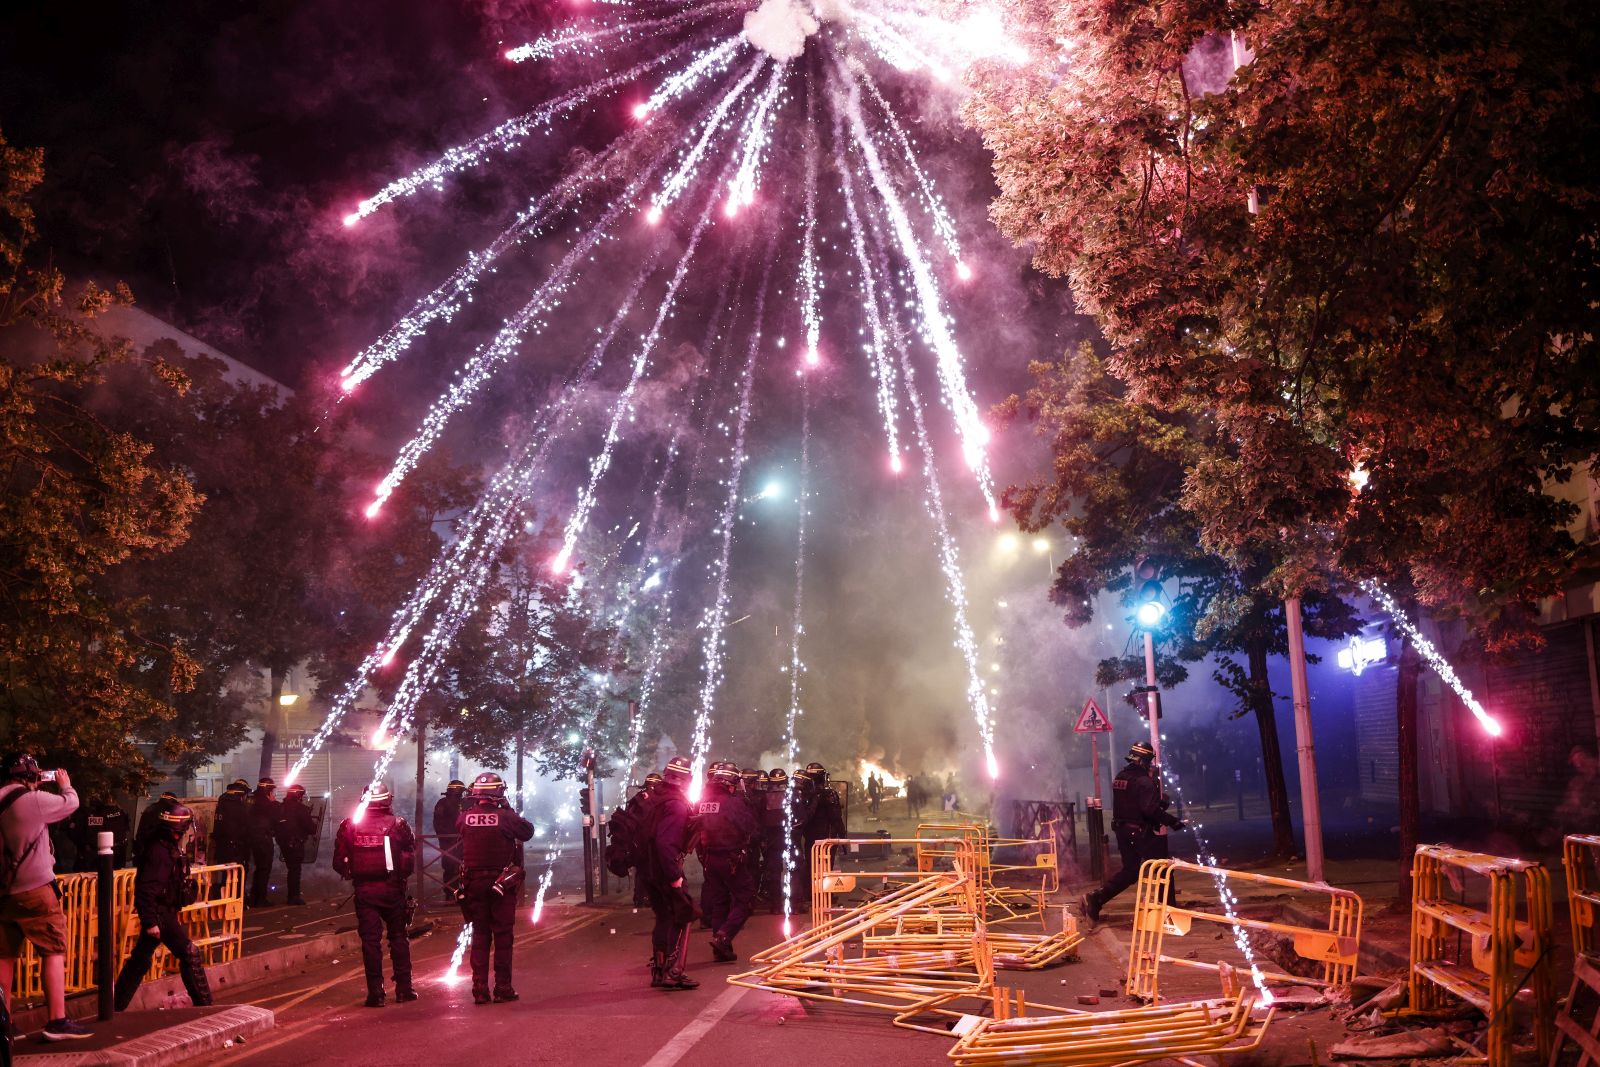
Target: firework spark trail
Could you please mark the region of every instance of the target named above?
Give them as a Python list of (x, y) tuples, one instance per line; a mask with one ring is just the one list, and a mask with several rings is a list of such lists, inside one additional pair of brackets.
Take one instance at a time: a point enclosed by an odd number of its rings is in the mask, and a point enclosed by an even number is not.
[[(521, 508), (530, 481), (541, 470), (552, 444), (565, 428), (584, 385), (593, 378), (650, 274), (655, 270), (659, 253), (651, 252), (612, 319), (582, 365), (570, 375), (559, 396), (538, 415), (516, 457), (505, 465), (491, 482), (483, 497), (464, 519), (453, 542), (444, 551), (393, 618), (387, 636), (363, 662), (355, 676), (335, 700), (322, 725), (306, 745), (287, 779), (291, 784), (330, 738), (380, 668), (388, 665), (445, 590), (452, 589), (495, 556), (515, 530), (504, 520)], [(374, 736), (375, 747), (386, 741), (401, 709), (392, 701)]]
[(552, 120), (606, 93), (632, 84), (651, 71), (668, 64), (690, 50), (692, 42), (686, 41), (624, 70), (571, 90), (522, 115), (509, 120), (469, 142), (449, 149), (439, 158), (392, 182), (358, 204), (357, 209), (344, 217), (345, 226), (352, 226), (389, 204), (409, 197), (424, 188), (442, 189), (446, 178), (481, 165), (490, 155), (515, 150), (539, 126), (548, 134)]
[(519, 214), (515, 223), (484, 248), (468, 254), (466, 261), (440, 285), (416, 302), (410, 311), (352, 359), (340, 374), (340, 386), (346, 393), (408, 350), (433, 322), (442, 318), (447, 324), (470, 298), (470, 292), (498, 259), (557, 218), (603, 170), (624, 143), (620, 138), (597, 153), (553, 188), (530, 202)]
[(852, 27), (877, 55), (892, 67), (903, 72), (928, 71), (937, 81), (948, 81), (952, 74), (945, 66), (906, 37), (899, 29), (877, 16), (858, 9)]
[(1503, 732), (1503, 725), (1489, 713), (1466, 687), (1451, 665), (1408, 617), (1399, 604), (1384, 588), (1374, 581), (1368, 580), (1360, 582), (1360, 588), (1369, 595), (1390, 618), (1417, 650), (1424, 660), (1457, 695), (1468, 708), (1485, 731), (1492, 736), (1500, 736)]
[(935, 231), (952, 257), (957, 261), (957, 268), (964, 278), (968, 271), (963, 260), (958, 236), (954, 223), (916, 154), (909, 137), (893, 109), (884, 97), (868, 72), (863, 69), (860, 73), (862, 84), (877, 105), (886, 126), (892, 133), (907, 168), (915, 179)]
[(415, 434), (400, 450), (390, 470), (377, 488), (367, 510), (368, 517), (374, 516), (406, 476), (410, 474), (443, 433), (453, 416), (469, 404), (479, 391), (522, 344), (526, 333), (536, 335), (543, 330), (544, 316), (559, 306), (581, 264), (609, 234), (610, 226), (630, 210), (644, 185), (655, 175), (653, 165), (636, 177), (594, 226), (586, 230), (524, 306), (506, 320), (491, 342), (481, 346), (455, 375), (451, 385), (431, 406)]
[(715, 598), (700, 624), (705, 633), (702, 681), (691, 747), (691, 800), (698, 800), (703, 782), (716, 694), (722, 679), (723, 643), (728, 611), (728, 577), (733, 533), (737, 518), (743, 470), (746, 461), (745, 438), (749, 420), (754, 373), (762, 341), (764, 312), (774, 259), (776, 230), (763, 259), (763, 275), (754, 306), (749, 345), (739, 387), (740, 399), (735, 424), (727, 491), (718, 525), (713, 533), (720, 536), (720, 548), (716, 574)]
[(895, 373), (887, 350), (884, 324), (879, 312), (878, 286), (873, 268), (868, 259), (851, 177), (844, 155), (842, 126), (836, 110), (833, 125), (835, 160), (841, 177), (841, 190), (844, 200), (849, 232), (862, 286), (861, 303), (868, 322), (869, 338), (866, 349), (888, 444), (891, 469), (898, 473), (902, 468), (901, 449), (899, 436)]
[[(801, 678), (805, 669), (800, 652), (803, 624), (804, 569), (809, 499), (809, 447), (810, 423), (809, 381), (801, 379), (802, 403), (801, 453), (798, 498), (797, 542), (794, 607), (789, 667), (791, 697), (785, 724), (785, 760), (791, 768), (796, 764), (798, 755), (797, 722), (803, 711), (801, 705)], [(796, 861), (794, 853), (794, 810), (791, 796), (786, 795), (784, 820), (784, 859), (785, 873), (783, 891), (784, 935), (790, 936), (790, 917), (792, 913), (792, 884)], [(786, 794), (792, 789), (792, 781), (786, 784)]]
[(637, 349), (628, 383), (617, 398), (602, 447), (591, 461), (587, 484), (580, 493), (578, 503), (565, 528), (561, 548), (552, 565), (555, 574), (564, 574), (571, 559), (578, 538), (586, 525), (595, 503), (598, 485), (610, 466), (624, 416), (631, 414), (633, 396), (647, 368), (666, 321), (675, 306), (677, 297), (711, 217), (714, 199), (708, 196), (658, 310), (650, 330)]
[(974, 473), (993, 520), (998, 520), (999, 511), (985, 450), (990, 435), (967, 386), (963, 359), (953, 336), (953, 324), (943, 307), (941, 295), (925, 254), (895, 188), (886, 173), (861, 111), (859, 88), (850, 63), (835, 72), (835, 97), (850, 125), (854, 141), (861, 152), (883, 211), (888, 216), (899, 250), (913, 281), (919, 329), (925, 343), (935, 352), (941, 391), (956, 421), (964, 457)]
[(642, 119), (689, 91), (706, 78), (725, 71), (746, 41), (742, 36), (737, 35), (726, 39), (712, 49), (703, 52), (689, 65), (669, 75), (646, 101), (636, 106), (633, 113), (635, 118)]
[[(1219, 865), (1218, 860), (1203, 836), (1203, 827), (1196, 821), (1190, 821), (1187, 827), (1194, 836), (1198, 862), (1215, 870), (1212, 876), (1220, 904), (1226, 916), (1235, 921), (1232, 927), (1232, 935), (1236, 946), (1248, 966), (1252, 981), (1261, 996), (1263, 1005), (1272, 1005), (1275, 998), (1266, 985), (1266, 977), (1260, 968), (1246, 929), (1237, 921), (1239, 900), (1228, 885), (1227, 874)], [(1172, 783), (1174, 797), (1181, 803), (1181, 788), (1174, 773), (1166, 763), (1157, 766), (1157, 772), (1162, 778)]]
[[(925, 507), (934, 523), (939, 561), (946, 583), (946, 596), (952, 607), (956, 639), (954, 643), (962, 655), (967, 675), (967, 698), (984, 748), (986, 769), (991, 779), (999, 778), (999, 765), (994, 749), (994, 719), (979, 666), (978, 646), (968, 618), (964, 578), (944, 503), (933, 452), (906, 340), (890, 308), (891, 344), (899, 364), (906, 395), (912, 412), (915, 435), (922, 460), (925, 483)], [(873, 218), (873, 232), (875, 247), (881, 261), (886, 260), (884, 226), (880, 220)], [(892, 305), (894, 296), (884, 288), (884, 301)], [(880, 210), (887, 210), (887, 205), (880, 204)]]
[(808, 134), (805, 159), (801, 260), (799, 274), (801, 298), (801, 312), (806, 338), (805, 363), (815, 366), (820, 360), (820, 341), (822, 322), (820, 310), (821, 282), (817, 256), (817, 146), (811, 121), (814, 116), (812, 100), (815, 94), (807, 93)]
[(769, 60), (763, 54), (750, 64), (745, 73), (726, 93), (703, 122), (700, 134), (688, 152), (683, 155), (677, 168), (668, 178), (652, 199), (649, 218), (653, 222), (659, 221), (661, 215), (687, 188), (694, 177), (698, 166), (716, 133), (721, 129), (729, 112), (754, 81)]
[(473, 924), (469, 922), (464, 924), (458, 935), (458, 939), (452, 953), (449, 965), (443, 978), (444, 984), (454, 984), (458, 982), (464, 977), (458, 972), (470, 945)]
[(716, 15), (747, 9), (744, 0), (721, 0), (721, 2), (699, 4), (671, 15), (648, 19), (635, 19), (590, 30), (581, 30), (546, 36), (506, 50), (503, 57), (512, 62), (518, 63), (551, 58), (564, 52), (577, 52), (593, 56), (605, 56), (614, 49), (586, 47), (609, 43), (625, 42), (633, 35), (657, 36), (665, 31), (683, 28)]
[(736, 150), (740, 156), (740, 162), (733, 178), (729, 184), (728, 214), (734, 214), (739, 208), (753, 204), (761, 166), (771, 139), (775, 105), (784, 86), (789, 66), (786, 60), (774, 64), (767, 84), (760, 94), (743, 127)]
[(553, 837), (550, 845), (545, 854), (545, 868), (541, 875), (535, 892), (531, 915), (532, 923), (537, 924), (542, 916), (546, 895), (553, 879), (553, 869), (560, 852), (560, 841), (566, 834), (565, 828), (560, 828)]

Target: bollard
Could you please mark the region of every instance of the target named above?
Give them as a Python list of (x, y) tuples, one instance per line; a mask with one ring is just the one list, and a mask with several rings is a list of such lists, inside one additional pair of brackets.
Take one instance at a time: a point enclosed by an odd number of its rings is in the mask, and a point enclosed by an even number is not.
[(98, 1017), (101, 1021), (112, 1019), (114, 1006), (115, 956), (113, 946), (113, 924), (114, 872), (113, 859), (114, 833), (101, 831), (97, 835), (97, 878), (96, 893), (97, 915), (96, 950), (96, 979), (98, 990)]
[(1090, 796), (1086, 803), (1085, 816), (1086, 832), (1089, 839), (1090, 853), (1090, 875), (1094, 880), (1103, 882), (1106, 877), (1107, 855), (1107, 841), (1104, 831), (1104, 821), (1100, 798)]

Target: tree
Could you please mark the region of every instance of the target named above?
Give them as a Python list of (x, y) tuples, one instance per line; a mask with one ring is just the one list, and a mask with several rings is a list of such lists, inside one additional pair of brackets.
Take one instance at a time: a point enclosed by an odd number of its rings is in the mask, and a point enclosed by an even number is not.
[[(1073, 45), (1068, 71), (992, 72), (967, 112), (995, 154), (996, 221), (1013, 239), (1032, 241), (1038, 267), (1071, 278), (1081, 306), (1098, 320), (1113, 350), (1111, 369), (1141, 401), (1208, 411), (1233, 446), (1186, 471), (1183, 502), (1199, 519), (1203, 546), (1231, 560), (1272, 545), (1280, 558), (1264, 580), (1279, 593), (1296, 596), (1321, 572), (1383, 582), (1405, 603), (1463, 615), (1490, 650), (1537, 640), (1530, 603), (1557, 590), (1582, 550), (1565, 531), (1574, 509), (1544, 492), (1600, 453), (1595, 290), (1600, 212), (1593, 194), (1600, 116), (1591, 62), (1598, 32), (1585, 5), (1328, 0), (1314, 5), (1187, 0), (1156, 6), (1097, 0), (1068, 6), (1020, 0), (1013, 12), (1037, 34)], [(1415, 837), (1415, 787), (1402, 797), (1402, 825)], [(1415, 783), (1414, 746), (1402, 750), (1402, 779)], [(1416, 699), (1402, 689), (1401, 717)]]
[(522, 756), (531, 744), (539, 771), (559, 778), (577, 777), (585, 744), (597, 752), (613, 751), (629, 725), (606, 713), (613, 699), (604, 684), (614, 669), (612, 631), (595, 626), (563, 582), (553, 579), (538, 561), (551, 558), (547, 547), (507, 550), (478, 605), (453, 644), (436, 690), (436, 722), (440, 735), (465, 756), (492, 767), (513, 767), (520, 788)]
[[(1000, 409), (1004, 418), (1024, 417), (1051, 441), (1052, 479), (1008, 488), (1003, 499), (1024, 530), (1038, 531), (1058, 522), (1076, 541), (1076, 548), (1059, 566), (1050, 596), (1071, 628), (1088, 624), (1101, 591), (1120, 592), (1130, 604), (1136, 595), (1132, 570), (1139, 557), (1148, 558), (1177, 589), (1162, 625), (1156, 632), (1158, 681), (1168, 687), (1186, 678), (1184, 663), (1217, 656), (1214, 679), (1238, 699), (1236, 715), (1253, 714), (1258, 729), (1277, 854), (1291, 855), (1294, 841), (1274, 703), (1268, 677), (1268, 656), (1287, 652), (1287, 628), (1280, 603), (1263, 589), (1261, 578), (1273, 565), (1269, 555), (1227, 560), (1200, 547), (1199, 520), (1181, 502), (1185, 473), (1227, 447), (1204, 414), (1163, 411), (1131, 399), (1087, 344), (1057, 362), (1032, 364), (1035, 383), (1025, 396), (1010, 398)], [(1313, 588), (1306, 601), (1306, 632), (1323, 637), (1340, 638), (1356, 630), (1353, 610), (1339, 598)], [(1105, 659), (1098, 668), (1097, 684), (1104, 687), (1145, 676), (1141, 655)]]
[(165, 728), (175, 717), (174, 698), (193, 686), (195, 664), (185, 646), (161, 637), (145, 601), (108, 595), (104, 582), (131, 564), (169, 552), (182, 543), (202, 498), (181, 471), (153, 459), (151, 444), (108, 426), (89, 409), (85, 399), (113, 367), (134, 368), (155, 388), (180, 396), (188, 383), (172, 366), (139, 357), (126, 342), (106, 339), (92, 328), (92, 319), (114, 303), (131, 303), (128, 290), (85, 286), (73, 306), (66, 303), (66, 279), (51, 267), (32, 265), (28, 250), (37, 237), (27, 197), (43, 176), (43, 152), (13, 149), (0, 136), (0, 471), (4, 479), (0, 524), (0, 730), (7, 745), (25, 745), (71, 766), (89, 790), (141, 789), (152, 772), (139, 740), (160, 736), (162, 756), (179, 760), (194, 749), (188, 738)]

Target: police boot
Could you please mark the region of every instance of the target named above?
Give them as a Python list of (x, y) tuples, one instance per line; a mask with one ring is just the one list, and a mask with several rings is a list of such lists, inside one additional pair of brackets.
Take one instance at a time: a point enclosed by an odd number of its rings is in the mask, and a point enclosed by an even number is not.
[(395, 997), (396, 1003), (406, 1003), (413, 1002), (419, 999), (419, 995), (410, 984), (402, 986), (397, 986)]
[(381, 987), (369, 988), (365, 1002), (365, 1006), (369, 1008), (381, 1008), (385, 1006), (386, 1002), (386, 995), (384, 989)]
[(714, 959), (719, 962), (729, 962), (736, 961), (738, 957), (732, 947), (731, 942), (728, 938), (722, 935), (715, 935), (710, 940), (710, 945)]
[(500, 1003), (517, 1001), (519, 996), (515, 989), (509, 986), (496, 987), (493, 993), (493, 1002)]
[(681, 951), (674, 954), (668, 963), (661, 983), (662, 987), (668, 990), (686, 990), (698, 988), (699, 983), (686, 974), (684, 968), (684, 953)]
[(660, 987), (664, 984), (667, 969), (666, 962), (666, 953), (657, 950), (653, 955), (650, 965), (651, 977), (651, 988)]
[(488, 986), (474, 986), (472, 991), (473, 999), (475, 1005), (482, 1005), (489, 1004), (493, 1001)]
[(1084, 895), (1080, 903), (1080, 911), (1089, 924), (1091, 928), (1099, 922), (1101, 905), (1097, 893), (1091, 892)]
[(182, 982), (191, 999), (191, 1003), (196, 1007), (212, 1006), (213, 1001), (207, 974), (204, 967), (202, 953), (198, 946), (191, 942), (180, 962), (180, 974)]

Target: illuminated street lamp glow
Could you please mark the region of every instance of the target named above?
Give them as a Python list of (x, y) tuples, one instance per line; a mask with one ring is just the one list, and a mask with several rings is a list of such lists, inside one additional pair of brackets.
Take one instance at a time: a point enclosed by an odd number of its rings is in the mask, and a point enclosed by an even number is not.
[(1153, 629), (1160, 625), (1166, 614), (1166, 608), (1158, 601), (1145, 601), (1138, 606), (1135, 613), (1136, 622), (1142, 628), (1148, 630)]
[(1033, 540), (1032, 545), (1033, 549), (1036, 554), (1043, 554), (1049, 550), (1050, 544), (1047, 538), (1042, 537), (1038, 537)]

